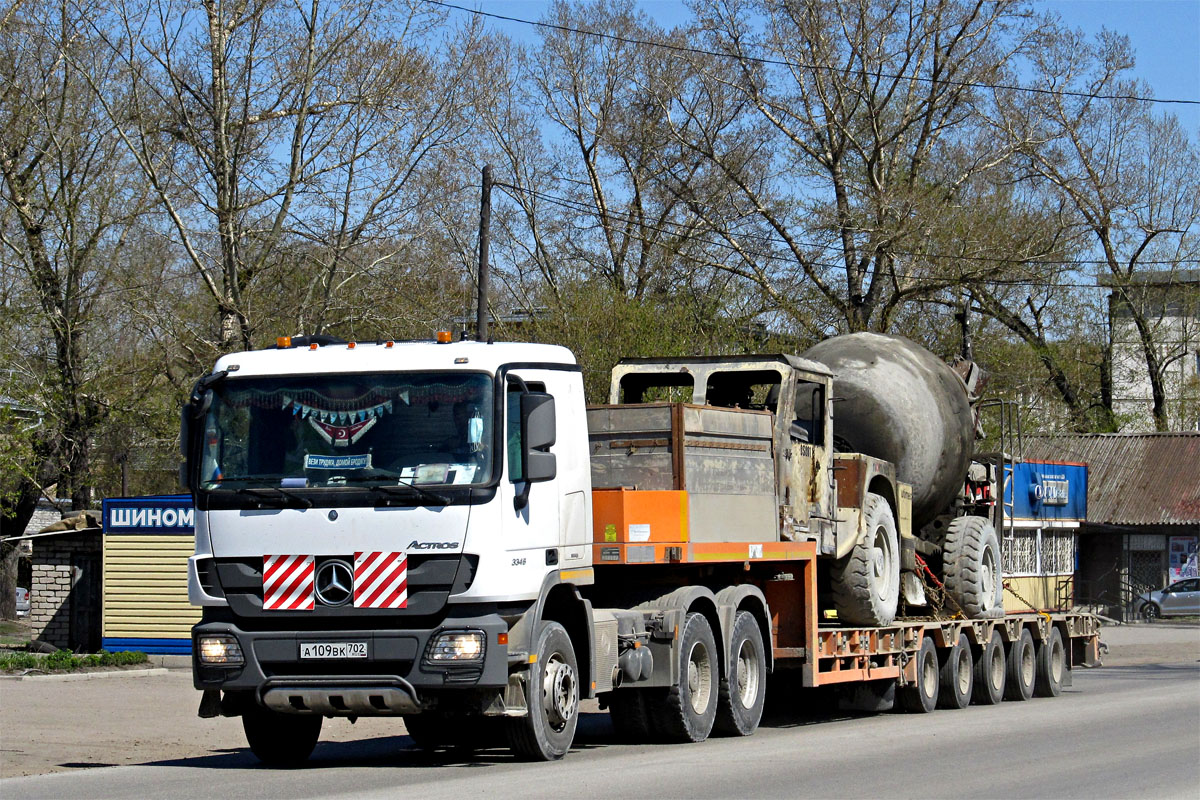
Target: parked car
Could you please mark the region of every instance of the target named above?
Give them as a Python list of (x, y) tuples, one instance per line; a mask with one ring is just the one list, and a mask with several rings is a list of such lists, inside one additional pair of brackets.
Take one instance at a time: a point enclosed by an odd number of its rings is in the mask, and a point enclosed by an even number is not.
[(1200, 578), (1190, 578), (1174, 582), (1162, 589), (1138, 595), (1138, 612), (1143, 619), (1152, 620), (1165, 616), (1192, 615), (1200, 615)]
[(29, 590), (21, 587), (16, 587), (16, 613), (18, 617), (23, 616), (27, 616), (30, 612), (30, 603)]

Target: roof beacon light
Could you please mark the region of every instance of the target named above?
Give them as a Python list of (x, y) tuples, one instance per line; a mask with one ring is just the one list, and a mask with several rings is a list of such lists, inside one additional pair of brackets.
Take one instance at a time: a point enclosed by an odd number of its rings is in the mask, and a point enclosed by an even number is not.
[(452, 342), (452, 332), (448, 331), (438, 331), (436, 339), (437, 343), (442, 344), (447, 344)]
[(282, 349), (293, 347), (292, 346), (291, 336), (279, 336), (276, 340), (277, 348)]
[(386, 341), (384, 345), (385, 349), (386, 349), (394, 347), (394, 341), (388, 340), (390, 341)]
[(347, 343), (347, 349), (354, 349), (356, 346), (356, 342), (352, 341)]
[(319, 348), (319, 344), (315, 342), (311, 342), (309, 346), (309, 349), (314, 351), (318, 349)]

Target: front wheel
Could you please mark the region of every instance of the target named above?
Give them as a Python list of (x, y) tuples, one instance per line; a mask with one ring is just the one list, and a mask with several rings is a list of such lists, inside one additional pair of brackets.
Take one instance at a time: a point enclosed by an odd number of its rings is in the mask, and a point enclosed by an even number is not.
[(564, 628), (558, 622), (543, 622), (539, 629), (534, 650), (537, 660), (530, 670), (530, 680), (527, 692), (528, 716), (509, 720), (508, 736), (510, 747), (518, 757), (538, 761), (560, 760), (571, 747), (578, 722), (579, 702), (578, 668), (572, 643)]
[(243, 727), (249, 747), (256, 757), (266, 765), (276, 767), (297, 767), (304, 763), (312, 752), (319, 738), (323, 720), (320, 715), (285, 715), (253, 704), (246, 709), (242, 716)]
[(1140, 612), (1143, 619), (1149, 623), (1161, 618), (1161, 608), (1156, 604), (1152, 602), (1145, 602), (1141, 608)]
[(887, 626), (894, 620), (898, 603), (900, 583), (900, 561), (898, 533), (891, 509), (886, 500), (878, 494), (868, 493), (863, 510), (865, 518), (865, 532), (846, 556), (832, 563), (830, 570), (833, 600), (840, 623), (864, 626)]

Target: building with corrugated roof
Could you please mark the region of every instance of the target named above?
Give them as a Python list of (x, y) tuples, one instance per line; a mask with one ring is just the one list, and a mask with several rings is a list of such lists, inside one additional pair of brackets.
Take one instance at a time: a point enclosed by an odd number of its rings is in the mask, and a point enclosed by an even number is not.
[(1159, 588), (1195, 569), (1195, 554), (1200, 546), (1200, 432), (1058, 435), (1025, 439), (1024, 454), (1027, 459), (1082, 463), (1088, 466), (1087, 520), (1079, 529), (1075, 591), (1075, 604), (1095, 606), (1110, 615), (1128, 617), (1132, 611), (1132, 598), (1141, 592)]

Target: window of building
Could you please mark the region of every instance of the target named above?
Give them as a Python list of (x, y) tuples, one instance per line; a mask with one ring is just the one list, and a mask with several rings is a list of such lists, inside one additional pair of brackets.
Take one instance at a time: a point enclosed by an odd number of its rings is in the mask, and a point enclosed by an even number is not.
[(1016, 530), (1003, 536), (1001, 548), (1004, 574), (1011, 576), (1030, 576), (1069, 575), (1075, 572), (1075, 532), (1047, 529), (1032, 530)]

